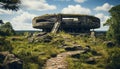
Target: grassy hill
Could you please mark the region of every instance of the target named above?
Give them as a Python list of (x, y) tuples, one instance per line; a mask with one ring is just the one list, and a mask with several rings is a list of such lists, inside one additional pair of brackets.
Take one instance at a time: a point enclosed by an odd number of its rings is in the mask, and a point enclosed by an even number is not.
[[(27, 37), (25, 36), (29, 36), (24, 34), (25, 35), (8, 36), (4, 37), (4, 41), (7, 42), (9, 48), (5, 48), (5, 50), (8, 50), (10, 47), (10, 51), (23, 61), (24, 64), (23, 69), (42, 69), (44, 67), (46, 60), (47, 60), (52, 57), (54, 57), (58, 54), (67, 51), (64, 48), (64, 46), (72, 46), (79, 45), (83, 47), (84, 49), (86, 46), (90, 46), (91, 50), (87, 52), (82, 54), (76, 55), (78, 56), (74, 55), (69, 57), (65, 60), (68, 62), (69, 68), (67, 69), (116, 69), (116, 67), (119, 67), (119, 63), (117, 62), (115, 62), (116, 57), (118, 62), (120, 59), (118, 58), (119, 56), (120, 49), (117, 47), (113, 47), (111, 48), (107, 47), (107, 41), (105, 41), (105, 36), (96, 37), (95, 40), (95, 41), (89, 36), (91, 35), (78, 35), (74, 36), (67, 33), (61, 32), (57, 34), (49, 34), (44, 36), (44, 37), (37, 35), (34, 34), (34, 35)], [(91, 58), (94, 59), (94, 63), (87, 63), (89, 62), (85, 61)], [(5, 47), (4, 43), (3, 44), (4, 46), (2, 47)], [(0, 38), (1, 40), (3, 37)]]

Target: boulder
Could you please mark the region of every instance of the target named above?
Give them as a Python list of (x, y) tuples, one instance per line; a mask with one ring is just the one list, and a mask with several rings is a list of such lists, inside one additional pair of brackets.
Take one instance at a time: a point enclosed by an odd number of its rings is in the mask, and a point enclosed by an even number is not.
[(52, 38), (52, 36), (48, 35), (45, 33), (46, 34), (41, 35), (43, 34), (40, 35), (40, 34), (35, 37), (31, 37), (35, 40), (32, 41), (36, 43), (39, 42), (44, 42), (48, 43), (51, 42)]
[(47, 34), (46, 32), (42, 32), (35, 35), (38, 37), (39, 37), (43, 36)]
[(66, 51), (74, 51), (75, 49), (73, 47), (67, 46), (65, 48)]
[(81, 50), (83, 49), (82, 46), (66, 46), (63, 48), (67, 51), (70, 51)]
[(82, 50), (83, 48), (84, 47), (77, 45), (79, 46), (74, 46), (75, 50)]
[(80, 58), (80, 54), (75, 54), (70, 56), (73, 58), (78, 58), (79, 59)]
[(99, 51), (93, 50), (89, 51), (93, 54), (91, 55), (97, 56), (101, 56), (102, 55)]
[(85, 45), (87, 46), (83, 49), (86, 50), (82, 53), (86, 53), (90, 51), (91, 49), (92, 48), (88, 45)]
[(110, 48), (116, 45), (111, 41), (108, 41), (106, 45), (108, 45), (106, 46)]
[(52, 57), (56, 57), (58, 55), (54, 53), (54, 54), (49, 55)]
[(11, 38), (12, 41), (23, 41), (23, 39), (15, 37)]
[(52, 36), (48, 35), (46, 35), (43, 39), (44, 42), (51, 42), (52, 38)]
[(29, 32), (25, 32), (24, 35), (25, 38), (29, 38), (32, 37), (33, 34)]
[(95, 64), (96, 63), (95, 58), (91, 57), (85, 60), (85, 62), (89, 64)]
[(13, 54), (11, 54), (8, 52), (0, 52), (0, 69), (23, 69), (23, 62), (19, 59)]
[(34, 38), (30, 37), (32, 38), (28, 38), (28, 42), (30, 43), (34, 42)]

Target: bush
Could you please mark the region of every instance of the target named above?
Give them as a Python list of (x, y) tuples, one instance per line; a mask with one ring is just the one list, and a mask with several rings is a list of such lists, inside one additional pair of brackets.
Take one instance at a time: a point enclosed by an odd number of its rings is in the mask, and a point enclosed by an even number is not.
[(8, 42), (5, 37), (0, 37), (0, 51), (11, 51), (12, 49), (12, 47), (9, 40)]
[(120, 67), (120, 48), (116, 47), (117, 48), (109, 49), (108, 52), (109, 56), (107, 62), (106, 69), (119, 69)]
[(0, 28), (0, 35), (3, 36), (15, 35), (15, 33), (14, 29), (13, 29), (11, 24), (9, 23), (11, 22), (7, 22), (7, 23), (1, 25)]
[(111, 18), (106, 21), (109, 23), (110, 27), (107, 33), (107, 38), (113, 40), (115, 42), (119, 45), (120, 43), (120, 11), (119, 13), (120, 9), (120, 5), (119, 5), (112, 7), (109, 11), (111, 15)]

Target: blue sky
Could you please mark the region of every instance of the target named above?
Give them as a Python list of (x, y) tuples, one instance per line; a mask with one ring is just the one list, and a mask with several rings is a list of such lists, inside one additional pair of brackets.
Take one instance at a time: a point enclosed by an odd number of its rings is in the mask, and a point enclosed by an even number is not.
[(17, 30), (34, 30), (36, 29), (32, 28), (32, 19), (36, 16), (38, 16), (46, 14), (62, 13), (77, 14), (86, 14), (95, 16), (101, 19), (101, 28), (97, 29), (98, 30), (108, 30), (108, 27), (107, 26), (105, 27), (102, 26), (105, 22), (110, 16), (108, 12), (109, 9), (116, 5), (120, 4), (120, 0), (21, 0), (22, 2), (22, 3), (19, 10), (17, 12), (8, 10), (0, 9), (0, 21), (1, 19), (5, 22), (11, 22), (13, 26), (14, 29)]

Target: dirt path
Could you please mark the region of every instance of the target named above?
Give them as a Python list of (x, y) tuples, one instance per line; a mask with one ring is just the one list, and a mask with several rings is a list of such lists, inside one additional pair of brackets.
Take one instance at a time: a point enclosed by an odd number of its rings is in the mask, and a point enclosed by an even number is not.
[(65, 60), (67, 56), (72, 56), (70, 55), (78, 54), (84, 52), (84, 50), (80, 50), (78, 51), (70, 51), (58, 54), (57, 57), (51, 58), (47, 60), (46, 64), (45, 69), (67, 69), (67, 62)]

